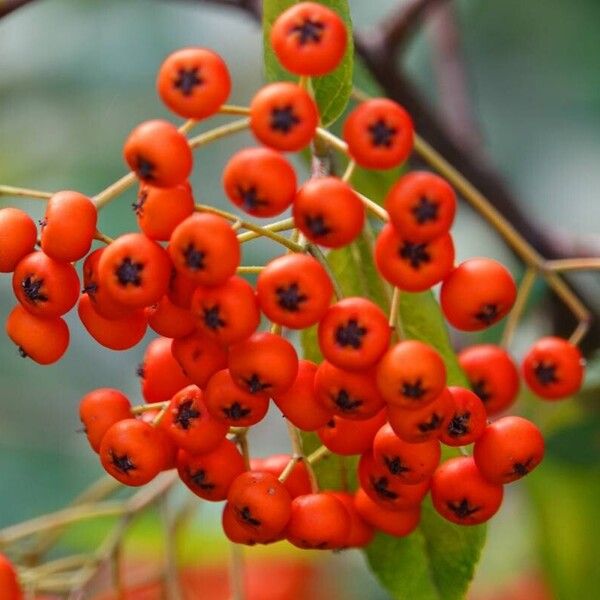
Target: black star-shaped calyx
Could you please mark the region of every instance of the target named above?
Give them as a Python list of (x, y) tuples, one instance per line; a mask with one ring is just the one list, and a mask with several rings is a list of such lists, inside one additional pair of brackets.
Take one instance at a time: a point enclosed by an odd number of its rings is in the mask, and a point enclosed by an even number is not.
[(511, 476), (518, 475), (520, 478), (526, 475), (530, 472), (533, 467), (534, 457), (529, 457), (526, 461), (522, 462), (517, 462), (513, 464), (512, 472), (506, 475)]
[(498, 308), (496, 304), (484, 304), (480, 309), (475, 315), (475, 318), (480, 321), (489, 326), (497, 320), (499, 316)]
[(143, 213), (143, 208), (148, 196), (148, 192), (145, 190), (141, 190), (138, 195), (136, 201), (131, 205), (135, 213), (139, 218)]
[(257, 373), (253, 373), (251, 377), (243, 380), (243, 381), (247, 387), (249, 392), (253, 394), (261, 392), (271, 387), (271, 384), (262, 382)]
[(487, 386), (487, 382), (483, 379), (471, 383), (472, 390), (481, 400), (484, 403), (488, 402), (492, 397), (492, 393), (488, 391)]
[(464, 498), (459, 502), (447, 502), (447, 506), (458, 518), (463, 519), (467, 518), (479, 511), (482, 507), (469, 505), (468, 499)]
[(184, 258), (186, 266), (192, 270), (196, 271), (202, 270), (207, 266), (203, 263), (206, 257), (206, 253), (196, 248), (194, 244), (190, 242), (186, 248), (182, 251)]
[(127, 454), (118, 455), (111, 450), (110, 452), (111, 462), (116, 469), (122, 473), (127, 474), (131, 471), (137, 468), (131, 460)]
[(45, 280), (42, 278), (37, 279), (34, 275), (28, 275), (21, 281), (21, 286), (27, 300), (34, 304), (40, 303), (48, 301), (48, 297), (41, 290)]
[(260, 520), (253, 517), (250, 509), (247, 505), (241, 508), (235, 507), (234, 509), (235, 513), (241, 521), (245, 524), (250, 525), (256, 527), (260, 527), (262, 523)]
[(137, 366), (136, 371), (136, 375), (142, 379), (146, 378), (145, 377), (145, 364), (143, 363), (141, 363)]
[(301, 46), (309, 43), (313, 43), (317, 44), (321, 42), (322, 35), (325, 28), (324, 24), (320, 22), (306, 17), (302, 23), (294, 26), (290, 31), (290, 33), (297, 36), (298, 41)]
[(425, 197), (421, 197), (416, 204), (412, 207), (411, 211), (419, 225), (422, 225), (429, 221), (435, 222), (438, 218), (439, 204), (431, 201)]
[(383, 119), (378, 119), (374, 124), (369, 125), (368, 130), (371, 137), (371, 142), (373, 146), (390, 148), (392, 145), (394, 136), (398, 130), (394, 127), (387, 125)]
[(154, 175), (155, 165), (142, 156), (140, 154), (137, 158), (137, 167), (136, 171), (139, 177), (143, 180), (151, 181), (154, 179)]
[(535, 376), (539, 383), (544, 386), (553, 384), (558, 383), (558, 379), (556, 376), (556, 365), (551, 363), (547, 363), (542, 361), (535, 366), (534, 371)]
[(298, 284), (295, 282), (286, 287), (281, 286), (276, 288), (275, 292), (277, 296), (277, 302), (280, 307), (290, 312), (299, 312), (300, 308), (300, 305), (308, 300), (308, 296), (302, 293)]
[(354, 349), (360, 349), (362, 345), (362, 338), (367, 334), (368, 329), (364, 327), (361, 327), (356, 319), (349, 319), (345, 325), (341, 325), (336, 329), (335, 338), (336, 343), (342, 347), (350, 346)]
[(437, 430), (441, 425), (443, 421), (443, 417), (437, 414), (438, 413), (433, 413), (429, 421), (422, 422), (417, 425), (420, 432), (425, 433)]
[(423, 263), (428, 263), (432, 260), (427, 248), (427, 243), (418, 243), (404, 242), (402, 246), (399, 250), (399, 256), (403, 259), (409, 261), (412, 268), (419, 269)]
[(176, 415), (174, 419), (174, 424), (179, 426), (183, 429), (188, 431), (191, 426), (192, 420), (197, 419), (201, 414), (193, 405), (193, 400), (188, 400), (179, 405)]
[(189, 472), (190, 478), (193, 483), (198, 487), (203, 490), (213, 490), (216, 486), (214, 484), (207, 480), (206, 472), (203, 470), (199, 470), (195, 473)]
[(268, 206), (269, 204), (268, 200), (261, 198), (255, 185), (245, 188), (238, 186), (237, 189), (237, 193), (241, 201), (243, 208), (248, 211), (255, 210), (263, 206)]
[(248, 416), (252, 411), (250, 408), (244, 408), (239, 402), (235, 402), (228, 407), (224, 407), (222, 410), (226, 418), (232, 421), (237, 421)]
[(359, 399), (352, 398), (346, 389), (342, 389), (336, 394), (331, 396), (332, 399), (336, 406), (340, 408), (344, 412), (351, 412), (363, 405), (363, 401)]
[(221, 328), (226, 326), (227, 323), (221, 318), (220, 313), (220, 307), (216, 305), (210, 308), (203, 307), (203, 320), (205, 325), (211, 330), (216, 331)]
[(410, 472), (411, 470), (407, 465), (402, 462), (401, 458), (397, 456), (393, 457), (389, 457), (385, 456), (384, 461), (390, 473), (394, 475), (400, 475), (406, 472)]
[(310, 232), (313, 237), (319, 237), (327, 235), (333, 231), (326, 223), (323, 215), (317, 215), (313, 216), (309, 215), (305, 215), (305, 224), (307, 228)]
[(114, 271), (116, 275), (119, 283), (123, 286), (131, 285), (138, 288), (142, 283), (141, 274), (144, 269), (144, 265), (139, 262), (135, 262), (129, 257), (125, 257)]
[(385, 477), (381, 477), (377, 478), (371, 477), (370, 481), (373, 489), (377, 494), (381, 498), (389, 500), (395, 500), (399, 495), (388, 488), (389, 484), (389, 480)]
[(401, 392), (402, 395), (408, 398), (414, 399), (418, 399), (422, 397), (426, 392), (423, 386), (421, 379), (419, 377), (414, 383), (408, 382), (403, 382)]
[(174, 87), (180, 90), (184, 96), (190, 96), (193, 92), (196, 86), (201, 86), (204, 82), (200, 76), (198, 67), (193, 67), (189, 69), (179, 68), (178, 76), (174, 83)]
[(270, 126), (272, 130), (281, 132), (285, 134), (289, 133), (300, 121), (299, 117), (294, 112), (292, 105), (288, 105), (280, 108), (276, 107), (271, 110), (271, 115)]
[(469, 429), (471, 413), (467, 411), (463, 413), (455, 413), (452, 418), (448, 424), (447, 428), (447, 432), (450, 437), (457, 438), (461, 437), (469, 433), (470, 427)]

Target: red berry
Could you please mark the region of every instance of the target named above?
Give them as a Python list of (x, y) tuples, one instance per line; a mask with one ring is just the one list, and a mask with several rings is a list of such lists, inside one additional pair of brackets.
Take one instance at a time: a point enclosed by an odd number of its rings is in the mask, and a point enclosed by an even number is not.
[(58, 361), (65, 353), (69, 344), (70, 334), (66, 322), (61, 318), (42, 318), (31, 314), (20, 305), (16, 305), (8, 316), (6, 323), (6, 332), (10, 339), (18, 346), (21, 356), (30, 358), (40, 364), (47, 365)]
[(408, 443), (397, 436), (389, 424), (385, 424), (377, 433), (373, 441), (373, 456), (378, 465), (387, 470), (389, 476), (404, 484), (418, 484), (429, 479), (439, 464), (441, 456), (441, 447), (438, 440), (432, 440), (420, 443)]
[(388, 403), (402, 408), (413, 409), (421, 408), (435, 400), (442, 392), (446, 385), (446, 371), (444, 363), (438, 352), (428, 345), (416, 340), (408, 340), (395, 345), (383, 356), (377, 368), (377, 385), (383, 397)]
[(260, 273), (257, 282), (257, 293), (261, 309), (271, 321), (293, 329), (303, 329), (320, 321), (328, 309), (333, 293), (333, 287), (329, 276), (322, 265), (312, 256), (296, 253), (282, 256), (270, 261)]
[(289, 493), (286, 488), (275, 476), (270, 473), (250, 471), (239, 475), (230, 487), (227, 497), (227, 503), (231, 508), (237, 525), (248, 535), (248, 543), (268, 543), (279, 539), (290, 519), (292, 501)]
[(282, 12), (273, 24), (270, 34), (270, 42), (279, 60), (286, 69), (298, 75), (315, 76), (323, 75), (335, 69), (343, 58), (347, 43), (347, 32), (343, 21), (334, 11), (316, 2), (301, 2)]
[[(311, 489), (311, 485), (306, 464), (302, 461), (297, 461), (286, 479), (283, 483), (290, 495), (292, 499), (298, 496), (310, 493)], [(287, 466), (291, 458), (291, 455), (281, 454), (269, 456), (265, 458), (255, 458), (251, 459), (251, 470), (271, 473), (278, 478)]]
[(377, 268), (381, 274), (388, 282), (402, 290), (413, 292), (425, 291), (442, 280), (450, 274), (454, 264), (454, 245), (450, 235), (446, 234), (427, 242), (417, 242), (403, 238), (391, 224), (386, 224), (381, 231), (375, 243), (375, 259)]
[(456, 197), (454, 191), (446, 180), (432, 173), (415, 171), (402, 176), (388, 193), (385, 202), (385, 207), (388, 212), (391, 223), (402, 238), (417, 243), (431, 241), (448, 232), (453, 222), (456, 209)]
[(275, 395), (283, 393), (291, 387), (296, 378), (298, 370), (298, 360), (296, 352), (293, 346), (281, 336), (269, 333), (256, 333), (244, 341), (230, 347), (228, 363), (232, 379), (240, 389), (253, 394), (264, 394)]
[(249, 214), (258, 217), (271, 217), (280, 214), (290, 206), (294, 199), (296, 191), (296, 175), (292, 166), (279, 152), (268, 148), (254, 147), (241, 150), (232, 156), (223, 171), (223, 184), (226, 194), (234, 204)]
[(299, 151), (310, 143), (315, 133), (319, 119), (317, 107), (308, 93), (298, 85), (287, 82), (277, 82), (265, 86), (258, 91), (252, 100), (250, 106), (250, 126), (257, 139), (268, 147), (283, 151)]
[(20, 586), (15, 568), (5, 555), (0, 554), (0, 590), (2, 593), (3, 600), (23, 600), (23, 593)]
[(207, 386), (209, 379), (217, 372), (227, 366), (227, 352), (219, 343), (200, 333), (194, 333), (185, 337), (173, 340), (171, 349), (172, 353), (184, 372), (194, 384), (203, 389)]
[(529, 388), (541, 398), (549, 400), (558, 400), (573, 395), (580, 389), (583, 379), (585, 362), (578, 348), (566, 340), (556, 337), (546, 337), (537, 341), (528, 351), (523, 361), (522, 368), (525, 380)]
[(210, 50), (197, 47), (187, 47), (174, 52), (165, 59), (158, 72), (156, 85), (159, 96), (169, 109), (184, 118), (200, 120), (210, 116), (217, 112), (221, 106), (227, 99), (231, 90), (231, 81), (227, 66), (220, 56)]
[(115, 423), (125, 419), (131, 418), (131, 406), (127, 397), (118, 390), (110, 388), (100, 388), (90, 392), (81, 399), (79, 406), (79, 415), (89, 442), (93, 450), (98, 454), (102, 439), (107, 430)]
[(484, 405), (478, 396), (470, 390), (460, 387), (451, 386), (448, 389), (452, 398), (452, 409), (448, 420), (440, 435), (440, 439), (445, 445), (452, 446), (464, 446), (473, 442), (479, 438), (483, 432), (486, 426), (487, 415)]
[(382, 411), (369, 419), (365, 420), (354, 420), (346, 419), (335, 416), (323, 427), (318, 430), (317, 434), (322, 443), (331, 451), (340, 455), (345, 456), (361, 454), (371, 448), (374, 437), (377, 432), (386, 421), (386, 410)]
[(76, 270), (71, 264), (53, 259), (43, 252), (32, 252), (20, 261), (14, 270), (12, 282), (15, 296), (27, 311), (39, 317), (59, 317), (71, 310), (76, 303), (79, 296), (80, 285)]
[(466, 331), (474, 331), (484, 329), (504, 318), (513, 306), (516, 296), (516, 288), (515, 283), (509, 271), (501, 264), (493, 260), (485, 258), (474, 258), (461, 263), (445, 280), (442, 285), (440, 297), (441, 306), (446, 318), (454, 327)]
[(224, 438), (216, 448), (203, 454), (193, 455), (182, 450), (178, 452), (177, 467), (180, 478), (193, 493), (204, 499), (212, 501), (220, 501), (225, 500), (232, 482), (245, 471), (244, 459), (234, 443)]
[(434, 507), (443, 517), (452, 522), (461, 525), (476, 525), (489, 520), (499, 510), (503, 497), (503, 486), (488, 482), (480, 473), (472, 457), (458, 457), (445, 461), (434, 473), (431, 484), (431, 496)]
[(372, 169), (386, 169), (397, 166), (404, 162), (412, 151), (414, 134), (412, 121), (406, 110), (393, 101), (385, 98), (375, 98), (363, 102), (350, 113), (344, 125), (343, 136), (348, 145), (349, 154), (361, 166)]
[(66, 262), (74, 262), (84, 257), (89, 251), (96, 231), (97, 217), (97, 210), (91, 199), (77, 192), (71, 191), (62, 191), (53, 195), (48, 201), (41, 231), (41, 246), (43, 251), (55, 260)]
[(483, 403), (488, 415), (494, 415), (501, 412), (509, 407), (515, 402), (519, 389), (519, 377), (517, 369), (511, 357), (503, 348), (490, 344), (482, 344), (466, 348), (460, 352), (459, 357), (460, 366), (465, 372), (473, 390), (479, 397)]
[(14, 271), (18, 263), (27, 255), (34, 251), (37, 235), (37, 230), (34, 222), (25, 212), (19, 209), (10, 207), (0, 209), (0, 272), (7, 273)]
[(392, 510), (384, 508), (375, 502), (360, 488), (356, 493), (354, 501), (356, 509), (360, 516), (375, 528), (395, 537), (403, 537), (409, 535), (418, 526), (420, 519), (420, 507), (416, 506), (405, 510)]
[(543, 458), (544, 454), (544, 439), (539, 429), (531, 422), (523, 418), (515, 416), (502, 418), (487, 426), (483, 433), (475, 443), (473, 457), (482, 476), (491, 483), (500, 484), (506, 484), (521, 478), (536, 468)]
[(123, 484), (131, 486), (140, 486), (149, 482), (162, 470), (165, 460), (161, 433), (153, 426), (143, 421), (131, 418), (120, 421), (111, 426), (103, 437), (100, 448), (100, 458), (103, 466), (108, 473)]
[(388, 349), (391, 332), (387, 317), (379, 307), (369, 300), (359, 297), (354, 297), (341, 300), (329, 308), (319, 324), (318, 333), (320, 347), (326, 359), (338, 367), (346, 369), (367, 369), (375, 365)]
[(164, 241), (169, 240), (174, 230), (179, 224), (194, 212), (194, 200), (190, 184), (186, 182), (174, 187), (164, 188), (155, 187), (145, 184), (141, 185), (138, 194), (137, 200), (133, 205), (139, 227), (144, 234), (151, 239)]
[(307, 360), (299, 360), (297, 376), (293, 384), (287, 391), (273, 396), (273, 400), (286, 418), (297, 427), (305, 431), (313, 431), (319, 429), (332, 419), (332, 412), (323, 406), (319, 400), (315, 388), (315, 375), (317, 371), (317, 364)]
[(314, 381), (314, 387), (316, 395), (322, 406), (337, 416), (349, 419), (365, 420), (374, 416), (383, 408), (384, 402), (377, 388), (373, 374), (368, 372), (356, 372), (341, 369), (324, 360), (317, 370)]
[(291, 510), (291, 516), (285, 532), (287, 539), (294, 545), (301, 548), (318, 549), (339, 549), (345, 547), (349, 536), (351, 525), (350, 515), (342, 502), (332, 494), (326, 492), (309, 494), (297, 497), (292, 501)]
[(269, 400), (265, 394), (258, 393), (254, 394), (239, 387), (235, 384), (228, 369), (223, 369), (214, 374), (210, 379), (206, 388), (204, 399), (210, 414), (216, 419), (230, 426), (249, 427), (261, 421), (265, 416), (268, 410)]
[(362, 548), (366, 546), (372, 541), (374, 534), (373, 527), (365, 520), (361, 516), (356, 508), (353, 495), (347, 492), (335, 491), (337, 492), (328, 492), (342, 503), (348, 512), (350, 517), (350, 527), (348, 537), (345, 544), (346, 548)]
[(196, 386), (191, 385), (182, 389), (174, 395), (161, 423), (162, 427), (178, 447), (191, 454), (201, 454), (212, 451), (219, 445), (228, 432), (228, 425), (212, 417), (205, 404), (202, 391)]
[(124, 158), (127, 163), (141, 181), (154, 186), (170, 188), (184, 183), (190, 176), (193, 165), (192, 153), (186, 137), (178, 131), (176, 127), (167, 121), (157, 120), (151, 120), (138, 125), (129, 135), (124, 146)]
[(293, 216), (296, 227), (311, 241), (322, 246), (330, 248), (339, 248), (345, 246), (357, 238), (362, 231), (365, 219), (365, 210), (362, 202), (350, 185), (335, 177), (320, 177), (310, 179), (299, 189), (293, 204)]
[(195, 320), (189, 311), (176, 305), (170, 300), (168, 295), (164, 295), (158, 303), (146, 308), (145, 311), (149, 326), (157, 333), (162, 336), (169, 338), (180, 338), (192, 334), (196, 328)]
[(235, 232), (226, 220), (219, 216), (205, 213), (196, 213), (183, 221), (176, 227), (170, 239), (169, 251), (173, 264), (178, 271), (198, 284), (208, 286), (220, 285), (224, 283), (235, 274), (240, 262), (240, 246)]
[(251, 285), (241, 277), (233, 276), (218, 286), (207, 287), (201, 286), (197, 287), (192, 298), (191, 310), (198, 328), (202, 333), (224, 345), (240, 342), (252, 335), (260, 324), (260, 312), (255, 292)]

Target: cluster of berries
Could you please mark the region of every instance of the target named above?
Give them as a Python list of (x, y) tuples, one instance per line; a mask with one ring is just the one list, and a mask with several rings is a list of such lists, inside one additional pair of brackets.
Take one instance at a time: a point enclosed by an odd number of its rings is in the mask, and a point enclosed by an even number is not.
[[(406, 340), (392, 344), (393, 327), (381, 308), (365, 297), (334, 298), (334, 285), (320, 253), (287, 252), (261, 268), (255, 287), (237, 275), (241, 258), (240, 238), (221, 210), (195, 205), (188, 179), (194, 162), (186, 135), (166, 121), (148, 121), (135, 128), (125, 143), (124, 157), (141, 182), (135, 208), (141, 233), (128, 233), (89, 253), (96, 230), (95, 202), (76, 192), (60, 192), (49, 200), (40, 239), (41, 251), (34, 251), (38, 231), (28, 216), (13, 208), (0, 210), (0, 270), (13, 271), (14, 290), (19, 303), (8, 318), (7, 332), (24, 354), (43, 364), (55, 362), (68, 347), (68, 329), (61, 317), (77, 303), (81, 323), (99, 343), (115, 351), (130, 348), (142, 339), (148, 325), (161, 337), (150, 343), (140, 370), (143, 397), (150, 406), (133, 409), (122, 392), (106, 388), (93, 391), (81, 400), (80, 413), (91, 445), (110, 474), (126, 485), (144, 485), (164, 469), (177, 468), (182, 481), (200, 498), (224, 501), (223, 527), (230, 540), (247, 544), (272, 542), (284, 538), (303, 548), (337, 548), (367, 545), (375, 528), (393, 535), (408, 535), (419, 523), (420, 504), (429, 490), (436, 510), (447, 519), (465, 526), (485, 522), (500, 508), (504, 485), (526, 475), (543, 459), (544, 441), (535, 424), (516, 416), (487, 420), (515, 402), (520, 378), (511, 357), (500, 346), (482, 345), (466, 349), (459, 358), (474, 390), (447, 386), (446, 366), (438, 352), (422, 341)], [(342, 248), (360, 236), (365, 220), (365, 201), (345, 179), (315, 176), (298, 188), (294, 169), (281, 153), (302, 150), (318, 135), (319, 112), (307, 86), (281, 82), (264, 86), (251, 101), (248, 124), (261, 145), (233, 154), (223, 172), (224, 191), (233, 204), (254, 217), (273, 217), (291, 207), (299, 247)], [(451, 228), (456, 208), (455, 192), (445, 180), (426, 171), (406, 174), (389, 191), (384, 207), (389, 218), (375, 242), (375, 260), (380, 276), (401, 292), (424, 291), (441, 282), (441, 308), (448, 322), (460, 330), (479, 331), (503, 319), (515, 302), (516, 286), (509, 272), (495, 261), (477, 257), (455, 267)], [(315, 490), (309, 462), (298, 456), (276, 456), (248, 463), (234, 437), (265, 418), (271, 398), (294, 428), (315, 432), (331, 453), (362, 456), (358, 468), (359, 490), (355, 494)], [(324, 75), (338, 65), (346, 49), (346, 28), (336, 13), (319, 4), (303, 2), (282, 13), (271, 29), (271, 43), (284, 68), (303, 77)], [(224, 61), (208, 49), (188, 48), (169, 55), (158, 72), (158, 94), (178, 116), (198, 120), (217, 113), (230, 94), (231, 82)], [(350, 159), (366, 168), (385, 169), (404, 163), (413, 148), (413, 127), (407, 111), (388, 99), (363, 101), (347, 118), (342, 132)], [(577, 392), (583, 376), (583, 360), (576, 346), (552, 336), (534, 343), (523, 363), (524, 379), (535, 393), (552, 400)], [(299, 330), (317, 325), (322, 364), (299, 360), (294, 346), (280, 334), (282, 328)], [(474, 443), (474, 454), (441, 462), (441, 445), (460, 447)], [(271, 332), (259, 332), (261, 313), (275, 325)], [(73, 262), (83, 258), (83, 295)]]

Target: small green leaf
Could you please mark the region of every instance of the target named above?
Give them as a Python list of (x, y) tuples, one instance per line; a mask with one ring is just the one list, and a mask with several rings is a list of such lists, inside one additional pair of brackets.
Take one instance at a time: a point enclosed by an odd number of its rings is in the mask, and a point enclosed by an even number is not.
[[(348, 45), (344, 56), (341, 62), (335, 70), (329, 74), (311, 79), (313, 92), (321, 115), (322, 125), (326, 127), (335, 121), (342, 114), (348, 103), (352, 89), (353, 63), (353, 56), (354, 52), (350, 11), (347, 0), (321, 0), (320, 3), (330, 8), (340, 15), (345, 23), (348, 31)], [(272, 25), (278, 16), (288, 8), (296, 4), (296, 0), (263, 0), (263, 11), (264, 57), (266, 76), (269, 81), (290, 80), (295, 80), (299, 78), (285, 70), (279, 62), (270, 45), (270, 33)]]
[(380, 533), (365, 551), (371, 568), (393, 597), (399, 600), (462, 600), (465, 596), (485, 540), (485, 526), (465, 527), (455, 525), (441, 518), (433, 508), (427, 499), (423, 504), (421, 523), (415, 532), (404, 538), (396, 538)]

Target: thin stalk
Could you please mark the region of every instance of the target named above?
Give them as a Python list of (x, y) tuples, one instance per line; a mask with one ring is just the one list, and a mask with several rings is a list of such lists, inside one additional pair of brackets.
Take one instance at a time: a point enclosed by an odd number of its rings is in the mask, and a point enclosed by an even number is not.
[(237, 273), (241, 274), (248, 273), (259, 273), (266, 267), (262, 266), (239, 266), (237, 269)]
[(150, 403), (146, 404), (132, 407), (131, 412), (134, 416), (148, 411), (157, 410), (162, 410), (170, 405), (170, 401), (162, 401), (164, 402)]
[(306, 462), (311, 465), (317, 462), (330, 455), (331, 452), (326, 446), (322, 445), (314, 451), (306, 458)]
[(600, 269), (600, 258), (592, 257), (588, 258), (580, 258), (566, 259), (550, 260), (545, 262), (545, 270), (558, 272), (571, 271), (581, 271), (596, 270)]
[(95, 232), (94, 239), (100, 241), (108, 245), (114, 241), (114, 239), (110, 237), (98, 230)]
[(250, 114), (250, 109), (251, 108), (237, 105), (222, 105), (220, 109), (219, 108), (219, 113), (223, 114), (232, 115), (246, 115)]
[(192, 149), (195, 149), (201, 146), (244, 130), (248, 129), (250, 122), (249, 118), (244, 118), (213, 129), (197, 136), (189, 139), (189, 144)]
[(537, 275), (537, 271), (532, 268), (527, 268), (519, 285), (517, 296), (513, 307), (507, 319), (502, 335), (501, 342), (501, 346), (506, 348), (510, 345), (516, 329), (526, 307), (527, 301), (533, 288)]
[[(263, 226), (263, 230), (264, 229), (274, 232), (288, 231), (294, 228), (294, 222), (292, 218), (290, 218), (281, 221)], [(263, 237), (262, 233), (254, 231), (249, 231), (238, 235), (238, 239), (240, 243), (244, 243), (260, 237)]]
[(356, 163), (354, 160), (350, 160), (342, 176), (342, 181), (346, 182), (350, 181), (353, 175), (356, 168)]
[(229, 571), (231, 591), (231, 596), (232, 600), (245, 600), (246, 596), (245, 592), (244, 561), (243, 549), (240, 545), (230, 542), (230, 566)]
[(24, 188), (10, 186), (4, 185), (0, 185), (0, 196), (20, 197), (33, 199), (46, 200), (50, 199), (54, 193)]

